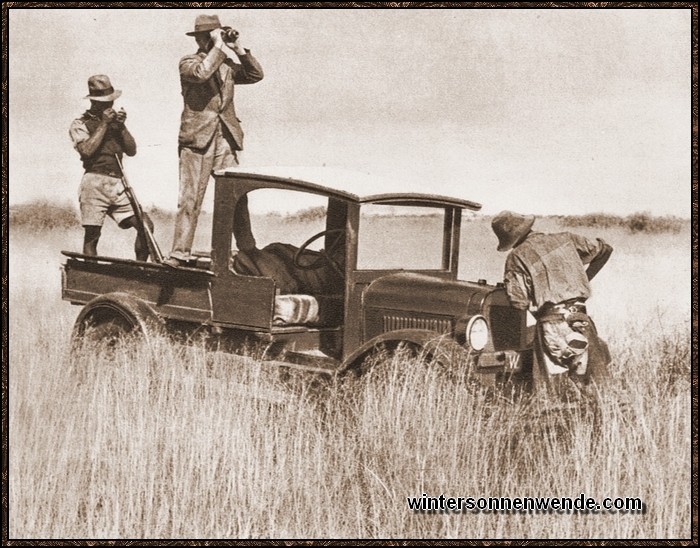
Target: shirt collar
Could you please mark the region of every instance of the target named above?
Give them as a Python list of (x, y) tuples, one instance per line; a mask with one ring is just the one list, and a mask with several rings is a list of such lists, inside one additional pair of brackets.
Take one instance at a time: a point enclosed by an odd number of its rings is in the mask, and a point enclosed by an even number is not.
[(530, 230), (527, 235), (518, 242), (517, 243), (514, 247), (514, 249), (521, 246), (522, 244), (533, 237), (534, 236), (542, 234), (533, 230)]

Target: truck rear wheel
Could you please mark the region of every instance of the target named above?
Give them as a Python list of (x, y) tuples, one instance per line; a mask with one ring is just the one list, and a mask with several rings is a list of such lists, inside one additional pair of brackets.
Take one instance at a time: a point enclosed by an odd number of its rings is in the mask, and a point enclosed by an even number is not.
[(112, 293), (100, 296), (89, 302), (80, 313), (75, 323), (72, 336), (72, 349), (74, 353), (79, 349), (83, 351), (93, 351), (113, 353), (117, 345), (130, 339), (149, 341), (161, 325), (161, 321), (151, 307), (139, 299), (125, 293)]
[(111, 317), (93, 318), (86, 322), (80, 336), (80, 343), (84, 345), (89, 344), (94, 346), (103, 345), (108, 348), (114, 348), (119, 342), (124, 340), (130, 336), (136, 338), (138, 335), (138, 327), (132, 323), (129, 319), (117, 314)]

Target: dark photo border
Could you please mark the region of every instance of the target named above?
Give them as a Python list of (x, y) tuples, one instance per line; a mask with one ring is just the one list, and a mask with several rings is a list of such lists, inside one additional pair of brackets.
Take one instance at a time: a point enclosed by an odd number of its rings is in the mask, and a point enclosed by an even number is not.
[[(127, 2), (3, 2), (2, 7), (2, 313), (3, 317), (2, 340), (2, 544), (9, 546), (180, 546), (248, 546), (259, 545), (282, 546), (296, 545), (313, 546), (449, 546), (482, 545), (498, 546), (523, 545), (559, 546), (564, 545), (609, 546), (640, 545), (686, 546), (698, 544), (698, 200), (698, 6), (691, 2), (406, 2)], [(225, 8), (308, 8), (405, 9), (442, 8), (480, 9), (487, 8), (511, 9), (528, 8), (570, 9), (689, 9), (693, 12), (690, 50), (692, 81), (692, 107), (689, 119), (689, 138), (692, 142), (691, 157), (692, 196), (690, 205), (692, 221), (692, 347), (692, 440), (692, 460), (689, 464), (692, 468), (692, 538), (675, 540), (563, 540), (523, 539), (484, 541), (477, 539), (453, 540), (372, 540), (366, 539), (344, 540), (323, 539), (293, 540), (209, 540), (205, 539), (149, 540), (13, 540), (9, 538), (9, 475), (8, 460), (13, 456), (9, 452), (8, 418), (9, 406), (9, 278), (8, 274), (9, 234), (8, 174), (9, 124), (9, 61), (8, 40), (10, 11), (17, 8), (90, 8), (98, 9), (139, 8), (196, 8), (206, 10)]]

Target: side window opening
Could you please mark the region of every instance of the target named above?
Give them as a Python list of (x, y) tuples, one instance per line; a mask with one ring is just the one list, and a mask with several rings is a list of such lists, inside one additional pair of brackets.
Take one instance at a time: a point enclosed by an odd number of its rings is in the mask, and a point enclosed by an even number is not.
[[(261, 249), (274, 242), (279, 242), (299, 246), (311, 236), (326, 229), (326, 220), (328, 204), (328, 197), (283, 189), (258, 189), (248, 193), (248, 204), (250, 215), (252, 232), (257, 243), (257, 247)], [(320, 249), (323, 245), (323, 239), (312, 244), (311, 249)]]
[(234, 254), (231, 265), (233, 272), (241, 275), (270, 277), (274, 279), (279, 294), (296, 294), (325, 295), (342, 293), (343, 282), (344, 244), (344, 230), (336, 226), (344, 227), (345, 207), (340, 207), (338, 202), (330, 199), (332, 214), (329, 222), (329, 197), (284, 189), (257, 189), (247, 193), (247, 210), (250, 218), (249, 230), (239, 224), (241, 213), (237, 211), (234, 223)]

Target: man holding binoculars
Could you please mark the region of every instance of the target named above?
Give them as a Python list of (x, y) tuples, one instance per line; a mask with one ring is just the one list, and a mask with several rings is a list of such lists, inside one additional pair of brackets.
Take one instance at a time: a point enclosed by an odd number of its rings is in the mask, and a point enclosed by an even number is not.
[[(238, 165), (237, 151), (243, 149), (243, 132), (234, 107), (234, 85), (256, 83), (263, 78), (262, 68), (249, 50), (242, 47), (237, 32), (229, 27), (222, 27), (216, 15), (201, 15), (196, 18), (194, 30), (186, 34), (194, 37), (199, 48), (196, 54), (184, 56), (179, 63), (181, 86), (184, 103), (179, 135), (180, 188), (172, 251), (165, 263), (174, 267), (186, 265), (192, 259), (191, 252), (199, 214), (210, 176), (213, 171)], [(249, 228), (242, 231), (241, 241), (237, 242), (239, 249), (250, 249), (256, 245)], [(237, 54), (238, 64), (228, 57), (227, 50)]]

